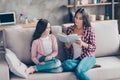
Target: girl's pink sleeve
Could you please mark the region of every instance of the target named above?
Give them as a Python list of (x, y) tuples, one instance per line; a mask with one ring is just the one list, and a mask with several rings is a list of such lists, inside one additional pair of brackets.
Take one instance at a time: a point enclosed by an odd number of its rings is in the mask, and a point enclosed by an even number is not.
[(35, 64), (39, 64), (39, 62), (37, 58), (37, 54), (38, 54), (37, 50), (37, 46), (36, 41), (33, 41), (31, 50), (32, 60)]
[(52, 39), (51, 37), (52, 41), (52, 50), (53, 48), (51, 56), (54, 57), (56, 57), (58, 53), (58, 46), (56, 37), (53, 35), (51, 35)]

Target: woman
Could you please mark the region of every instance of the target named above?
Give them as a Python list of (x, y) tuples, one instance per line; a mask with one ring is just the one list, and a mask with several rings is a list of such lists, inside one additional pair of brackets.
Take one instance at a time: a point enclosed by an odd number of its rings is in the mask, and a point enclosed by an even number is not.
[(88, 76), (84, 73), (86, 72), (93, 67), (96, 61), (96, 60), (93, 54), (94, 53), (96, 49), (95, 36), (92, 28), (90, 23), (88, 19), (88, 15), (87, 14), (83, 8), (81, 8), (77, 10), (74, 17), (74, 25), (67, 28), (67, 35), (72, 34), (77, 34), (79, 36), (79, 40), (74, 41), (76, 42), (70, 43), (72, 42), (65, 43), (65, 46), (67, 50), (72, 50), (68, 52), (73, 52), (69, 54), (69, 58), (71, 59), (69, 59), (65, 61), (64, 61), (62, 66), (63, 66), (64, 71), (74, 71), (76, 75), (76, 77), (80, 80), (90, 80)]
[(61, 64), (60, 60), (56, 59), (55, 57), (57, 56), (58, 52), (58, 48), (57, 41), (54, 35), (50, 34), (51, 33), (50, 29), (51, 27), (49, 22), (45, 19), (40, 19), (37, 24), (36, 29), (33, 35), (32, 42), (31, 52), (32, 56), (32, 61), (37, 65), (29, 67), (26, 71), (28, 75), (29, 74), (35, 72), (35, 71), (40, 72), (40, 71), (43, 72), (60, 72), (62, 71)]

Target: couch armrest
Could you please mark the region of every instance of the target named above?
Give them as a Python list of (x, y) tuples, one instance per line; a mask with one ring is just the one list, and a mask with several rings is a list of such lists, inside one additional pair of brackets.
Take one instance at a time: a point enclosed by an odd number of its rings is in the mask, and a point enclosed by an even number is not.
[(5, 54), (4, 53), (0, 53), (0, 80), (9, 80), (9, 69), (7, 63), (5, 59)]
[(118, 37), (119, 37), (119, 41), (120, 39), (120, 33)]
[(118, 35), (119, 41), (119, 49), (118, 53), (120, 53), (120, 34)]

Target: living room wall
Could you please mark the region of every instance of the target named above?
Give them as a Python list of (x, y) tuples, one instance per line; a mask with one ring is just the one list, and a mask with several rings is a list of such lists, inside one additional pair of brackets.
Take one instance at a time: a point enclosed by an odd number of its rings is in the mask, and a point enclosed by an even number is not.
[[(23, 13), (24, 15), (24, 17), (28, 17), (28, 19), (32, 20), (30, 19), (34, 19), (45, 18), (49, 20), (52, 25), (61, 24), (65, 22), (68, 22), (69, 21), (68, 14), (68, 9), (65, 7), (62, 6), (68, 3), (68, 0), (13, 0), (15, 1), (11, 0), (0, 0), (0, 12), (9, 12), (14, 11), (16, 14), (17, 21), (19, 21), (19, 17), (20, 13)], [(91, 8), (87, 8), (87, 11), (90, 13), (98, 14), (100, 12), (104, 13), (104, 9), (100, 9), (102, 10), (101, 12), (99, 7), (99, 12), (97, 12), (97, 8), (93, 9), (93, 7), (89, 7)], [(94, 13), (95, 12), (97, 13)]]

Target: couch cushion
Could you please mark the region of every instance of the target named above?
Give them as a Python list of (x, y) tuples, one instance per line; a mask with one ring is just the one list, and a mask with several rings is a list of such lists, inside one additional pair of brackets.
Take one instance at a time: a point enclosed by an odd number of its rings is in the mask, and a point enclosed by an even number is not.
[(76, 80), (76, 75), (75, 77), (74, 73), (70, 72), (64, 72), (60, 73), (36, 73), (29, 75), (28, 79), (21, 79), (18, 77), (14, 75), (11, 76), (11, 80)]
[(12, 72), (16, 75), (23, 78), (27, 78), (28, 77), (26, 73), (25, 72), (26, 68), (27, 70), (27, 66), (19, 60), (15, 54), (11, 51), (8, 49), (6, 49), (6, 53), (5, 57), (9, 66), (11, 72)]
[(58, 25), (54, 25), (56, 26), (51, 26), (51, 28), (52, 34), (57, 35), (57, 33), (61, 33), (62, 31), (62, 27)]
[(5, 41), (6, 47), (14, 52), (21, 61), (27, 64), (31, 64), (32, 63), (31, 59), (30, 46), (31, 41), (34, 30), (34, 28), (18, 28), (20, 29), (14, 28), (9, 28), (5, 30), (4, 29), (5, 37)]
[(96, 47), (95, 56), (98, 57), (102, 56), (115, 55), (120, 53), (117, 53), (117, 52), (119, 48), (119, 38), (118, 29), (118, 25), (117, 20), (110, 20), (108, 21), (102, 21), (94, 22), (92, 23), (92, 27), (93, 27), (95, 31), (96, 43)]
[(87, 74), (91, 79), (92, 80), (115, 80), (119, 79), (120, 80), (120, 56), (115, 56), (117, 57), (114, 56), (110, 56), (112, 57), (105, 57), (97, 58), (96, 60), (96, 64), (100, 64), (102, 66), (99, 68), (94, 68), (88, 71)]

